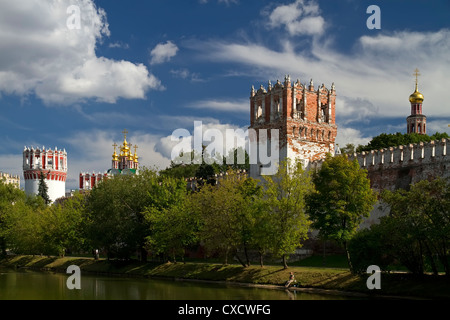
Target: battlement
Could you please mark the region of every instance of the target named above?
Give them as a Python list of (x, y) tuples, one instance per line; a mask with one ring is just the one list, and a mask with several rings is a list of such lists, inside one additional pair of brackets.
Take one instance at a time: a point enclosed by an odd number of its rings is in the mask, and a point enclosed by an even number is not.
[(54, 150), (43, 147), (42, 148), (37, 147), (36, 149), (33, 147), (24, 147), (23, 154), (23, 171), (36, 170), (49, 170), (54, 171), (67, 172), (67, 153), (65, 149), (59, 150), (55, 146)]
[(107, 172), (103, 173), (85, 173), (83, 172), (79, 174), (79, 189), (82, 190), (91, 190), (100, 182), (104, 180), (108, 179), (108, 174)]
[[(334, 82), (329, 89), (323, 84), (316, 88), (312, 79), (305, 85), (299, 80), (292, 82), (289, 75), (286, 75), (283, 83), (278, 80), (274, 85), (269, 81), (266, 89), (262, 84), (257, 91), (252, 87), (250, 98), (250, 128), (256, 130), (255, 142), (265, 143), (264, 136), (260, 139), (259, 132), (278, 130), (279, 141), (275, 142), (279, 149), (279, 159), (300, 159), (306, 167), (312, 162), (326, 157), (326, 153), (334, 153), (334, 148), (337, 131), (335, 119), (336, 88)], [(258, 163), (250, 165), (250, 176), (257, 179), (261, 179), (261, 173), (264, 167), (258, 158)], [(272, 138), (268, 134), (267, 139), (271, 143)]]
[[(357, 160), (361, 168), (366, 169), (373, 189), (379, 191), (386, 189), (393, 191), (399, 189), (408, 189), (410, 185), (423, 180), (427, 180), (439, 177), (445, 178), (450, 177), (450, 156), (448, 152), (450, 145), (450, 138), (423, 143), (404, 145), (348, 155), (350, 160)], [(322, 159), (311, 163), (310, 169), (314, 170), (318, 170), (321, 166), (324, 160)]]
[(441, 140), (437, 140), (426, 143), (421, 142), (416, 144), (403, 145), (396, 147), (385, 148), (380, 150), (374, 150), (367, 152), (355, 153), (349, 156), (350, 159), (357, 159), (361, 167), (370, 171), (373, 170), (379, 170), (381, 167), (390, 169), (408, 167), (415, 165), (422, 165), (434, 163), (438, 161), (450, 161), (450, 156), (447, 150), (450, 146), (450, 139), (443, 139)]
[(282, 84), (278, 79), (274, 86), (269, 79), (267, 89), (262, 84), (257, 91), (253, 85), (250, 96), (251, 106), (251, 127), (276, 122), (283, 119), (296, 119), (303, 122), (335, 124), (335, 104), (336, 92), (334, 82), (329, 90), (323, 83), (316, 90), (312, 79), (310, 80), (309, 85), (301, 83), (298, 78), (296, 82), (292, 82), (288, 74)]

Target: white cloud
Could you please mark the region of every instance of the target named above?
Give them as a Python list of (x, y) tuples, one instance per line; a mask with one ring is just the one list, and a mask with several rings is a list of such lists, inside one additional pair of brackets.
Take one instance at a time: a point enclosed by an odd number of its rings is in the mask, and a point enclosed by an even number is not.
[(4, 154), (0, 155), (1, 170), (0, 171), (6, 173), (14, 175), (19, 175), (21, 178), (21, 182), (22, 184), (23, 176), (23, 171), (22, 167), (23, 159), (21, 152), (23, 150), (19, 150), (21, 151), (15, 154)]
[[(106, 37), (110, 35), (105, 11), (94, 4), (93, 0), (73, 0), (69, 2), (60, 0), (48, 1), (31, 0), (25, 1), (4, 0), (0, 2), (0, 73), (0, 92), (19, 95), (35, 94), (47, 104), (67, 104), (84, 101), (90, 99), (113, 103), (120, 98), (135, 99), (143, 99), (148, 90), (161, 88), (160, 81), (148, 71), (144, 64), (137, 64), (126, 61), (117, 61), (96, 55), (96, 46)], [(66, 22), (70, 16), (67, 12), (68, 5), (77, 5), (80, 9), (80, 29), (69, 29)]]
[[(450, 30), (442, 29), (435, 32), (395, 32), (388, 36), (365, 36), (360, 39), (352, 52), (345, 54), (339, 53), (326, 41), (314, 41), (309, 52), (295, 52), (292, 39), (282, 39), (281, 49), (275, 50), (258, 43), (243, 43), (214, 41), (191, 43), (192, 48), (199, 50), (202, 58), (215, 62), (230, 62), (243, 65), (260, 78), (263, 73), (269, 77), (275, 74), (283, 75), (289, 73), (295, 78), (300, 77), (303, 84), (313, 77), (316, 86), (323, 83), (329, 88), (334, 81), (337, 92), (337, 100), (341, 99), (341, 106), (347, 105), (350, 109), (341, 109), (343, 115), (348, 116), (351, 120), (363, 117), (407, 117), (410, 111), (409, 96), (414, 90), (414, 78), (412, 74), (416, 67), (420, 69), (419, 88), (425, 98), (423, 106), (423, 113), (430, 117), (441, 117), (450, 116), (449, 104), (441, 96), (450, 85), (448, 75), (450, 71)], [(268, 80), (261, 80), (262, 84)]]
[(450, 122), (450, 118), (446, 118), (448, 119), (443, 119), (428, 121), (427, 119), (427, 126), (426, 131), (427, 129), (427, 134), (431, 136), (432, 135), (437, 132), (441, 133), (445, 132), (450, 135), (450, 126), (449, 128)]
[[(208, 152), (212, 151), (213, 147), (217, 145), (219, 154), (224, 155), (228, 154), (228, 151), (240, 146), (246, 146), (246, 132), (247, 128), (241, 128), (235, 125), (229, 124), (221, 124), (216, 121), (211, 122), (198, 120), (194, 120), (201, 122), (201, 126), (194, 127), (194, 123), (193, 121), (189, 127), (181, 128), (179, 129), (185, 129), (189, 132), (189, 136), (192, 137), (191, 142), (191, 148), (194, 148), (194, 139), (199, 139), (202, 145), (209, 146)], [(172, 141), (172, 134), (166, 137), (162, 137), (156, 145), (155, 150), (166, 157), (171, 158), (174, 147), (178, 145), (179, 141)], [(227, 140), (227, 132), (234, 135), (229, 137), (234, 137), (236, 140)], [(209, 135), (213, 136), (213, 138), (209, 139)]]
[(189, 81), (196, 82), (203, 82), (204, 80), (200, 78), (200, 76), (198, 73), (192, 72), (185, 68), (181, 68), (183, 69), (170, 70), (170, 72), (173, 76), (177, 78), (191, 80)]
[(364, 135), (359, 130), (351, 128), (348, 128), (340, 126), (338, 130), (338, 133), (336, 138), (336, 142), (340, 147), (344, 147), (348, 144), (352, 144), (356, 147), (359, 145), (366, 145), (371, 141), (372, 137), (364, 137)]
[(325, 29), (325, 20), (320, 15), (320, 10), (318, 4), (314, 1), (297, 0), (290, 4), (277, 6), (269, 15), (268, 27), (272, 29), (284, 26), (290, 35), (321, 35)]
[(113, 42), (115, 43), (111, 43), (107, 46), (110, 48), (116, 48), (129, 49), (129, 45), (127, 43), (117, 42)]
[(239, 100), (234, 100), (230, 101), (222, 100), (204, 100), (193, 102), (188, 105), (189, 108), (198, 109), (216, 110), (217, 111), (236, 113), (249, 113), (249, 104), (248, 99), (241, 99)]
[(153, 49), (152, 49), (150, 53), (151, 57), (150, 64), (154, 65), (155, 64), (160, 64), (169, 61), (172, 57), (176, 56), (176, 55), (179, 50), (179, 49), (175, 44), (170, 41), (168, 41), (164, 44), (160, 43)]
[[(80, 172), (93, 173), (104, 173), (111, 168), (112, 162), (112, 156), (114, 149), (112, 145), (115, 141), (119, 146), (123, 141), (123, 136), (118, 132), (97, 130), (78, 132), (66, 139), (61, 145), (65, 143), (67, 147), (72, 152), (68, 152), (68, 179), (66, 185), (66, 189), (78, 189), (78, 178)], [(131, 132), (127, 137), (127, 141), (133, 145), (138, 145), (137, 153), (139, 157), (140, 167), (163, 169), (170, 165), (170, 159), (155, 151), (155, 147), (161, 137), (156, 135), (147, 134), (143, 132)]]

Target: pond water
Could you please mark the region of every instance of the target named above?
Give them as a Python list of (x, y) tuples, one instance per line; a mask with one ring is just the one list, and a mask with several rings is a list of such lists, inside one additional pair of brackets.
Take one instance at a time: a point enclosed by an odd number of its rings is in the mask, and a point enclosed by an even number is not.
[(0, 300), (308, 300), (351, 299), (351, 297), (322, 294), (297, 293), (286, 290), (278, 290), (261, 288), (243, 287), (230, 285), (195, 282), (117, 277), (81, 274), (81, 290), (69, 290), (66, 284), (69, 274), (5, 269), (0, 268)]

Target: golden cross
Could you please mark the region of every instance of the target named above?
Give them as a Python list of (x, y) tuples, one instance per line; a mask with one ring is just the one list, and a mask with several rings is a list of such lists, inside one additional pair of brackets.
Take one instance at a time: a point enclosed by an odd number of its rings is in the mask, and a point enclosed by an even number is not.
[(125, 140), (126, 138), (126, 134), (127, 136), (128, 132), (125, 128), (124, 131), (121, 132), (124, 134)]
[(138, 146), (136, 145), (134, 146), (135, 152), (135, 155), (137, 151), (136, 151), (138, 148)]
[(415, 76), (416, 80), (416, 87), (417, 89), (418, 81), (418, 76), (420, 76), (419, 70), (416, 68), (413, 75)]
[(115, 153), (116, 151), (116, 147), (119, 146), (115, 143), (113, 144), (114, 150)]

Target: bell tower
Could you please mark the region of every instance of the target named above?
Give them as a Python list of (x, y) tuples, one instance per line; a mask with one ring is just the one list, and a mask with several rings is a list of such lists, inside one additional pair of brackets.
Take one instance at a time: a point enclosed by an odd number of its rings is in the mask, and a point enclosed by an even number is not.
[(416, 69), (413, 75), (414, 75), (416, 79), (415, 84), (415, 92), (410, 95), (409, 99), (411, 106), (411, 114), (407, 118), (407, 134), (411, 133), (426, 134), (426, 116), (422, 112), (422, 104), (424, 100), (424, 96), (418, 91), (418, 77), (420, 74), (418, 69)]

